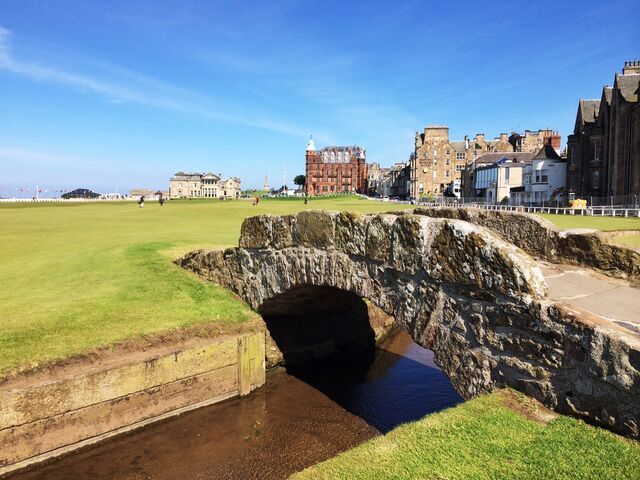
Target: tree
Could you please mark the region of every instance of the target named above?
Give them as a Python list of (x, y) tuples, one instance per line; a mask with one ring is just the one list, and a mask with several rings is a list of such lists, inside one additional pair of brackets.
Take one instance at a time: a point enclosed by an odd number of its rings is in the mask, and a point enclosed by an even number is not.
[(304, 186), (306, 182), (306, 178), (305, 175), (298, 175), (296, 176), (295, 176), (293, 181), (295, 185), (302, 186)]

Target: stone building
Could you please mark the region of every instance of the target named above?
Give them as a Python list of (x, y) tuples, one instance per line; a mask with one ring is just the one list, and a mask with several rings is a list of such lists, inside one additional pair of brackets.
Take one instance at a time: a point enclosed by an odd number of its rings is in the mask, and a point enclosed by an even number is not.
[(561, 137), (560, 133), (551, 129), (540, 129), (536, 131), (527, 130), (522, 134), (513, 131), (508, 140), (512, 146), (514, 152), (536, 153), (545, 145), (550, 144), (556, 151), (559, 155), (561, 146)]
[(378, 162), (374, 162), (367, 165), (367, 175), (366, 190), (366, 194), (370, 196), (376, 196), (376, 188), (380, 180), (382, 174), (382, 170)]
[(313, 139), (310, 139), (307, 145), (306, 152), (305, 188), (308, 195), (323, 195), (339, 193), (366, 193), (367, 181), (366, 151), (360, 146), (329, 146), (317, 151)]
[[(625, 62), (622, 73), (615, 73), (613, 86), (603, 86), (600, 99), (579, 100), (573, 135), (568, 136), (568, 188), (579, 197), (628, 197), (640, 194), (640, 60)], [(624, 199), (617, 200), (625, 203)]]
[(170, 180), (169, 196), (173, 198), (240, 198), (240, 178), (233, 177), (223, 180), (220, 174), (218, 175), (211, 173), (193, 173), (177, 172)]
[(410, 184), (409, 188), (410, 196), (414, 198), (429, 194), (436, 195), (444, 195), (449, 185), (461, 180), (461, 173), (465, 166), (481, 155), (487, 152), (509, 152), (513, 150), (506, 133), (502, 133), (498, 139), (486, 140), (484, 134), (478, 132), (472, 140), (466, 135), (463, 141), (449, 141), (448, 126), (442, 125), (426, 126), (423, 133), (416, 132), (415, 143), (415, 151), (410, 162)]

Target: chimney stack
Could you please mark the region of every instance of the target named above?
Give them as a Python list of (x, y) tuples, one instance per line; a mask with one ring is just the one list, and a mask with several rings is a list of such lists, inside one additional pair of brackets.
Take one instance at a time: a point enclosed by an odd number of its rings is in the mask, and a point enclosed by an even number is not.
[(640, 60), (633, 60), (629, 61), (626, 61), (624, 64), (623, 71), (623, 75), (628, 74), (640, 74)]

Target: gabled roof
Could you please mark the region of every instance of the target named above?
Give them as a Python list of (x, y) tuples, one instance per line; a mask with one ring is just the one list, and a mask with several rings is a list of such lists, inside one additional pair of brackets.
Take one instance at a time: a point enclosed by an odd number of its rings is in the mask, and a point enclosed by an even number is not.
[(579, 111), (581, 118), (583, 124), (587, 122), (595, 122), (598, 114), (599, 108), (600, 100), (590, 99), (581, 99), (579, 103)]
[(610, 106), (611, 105), (612, 93), (613, 88), (609, 86), (605, 85), (603, 88), (603, 92), (602, 96), (608, 106)]
[(545, 144), (537, 153), (531, 160), (543, 160), (548, 159), (558, 161), (564, 161), (558, 154), (553, 147), (549, 144)]
[(621, 95), (627, 102), (634, 103), (639, 101), (640, 85), (640, 74), (623, 74), (625, 75), (616, 74), (614, 87), (619, 90)]

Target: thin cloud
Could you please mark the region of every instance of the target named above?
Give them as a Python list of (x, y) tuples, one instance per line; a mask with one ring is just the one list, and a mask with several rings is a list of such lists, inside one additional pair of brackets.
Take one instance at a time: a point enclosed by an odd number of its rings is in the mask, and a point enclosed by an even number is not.
[(31, 164), (35, 163), (51, 165), (74, 167), (78, 167), (86, 165), (86, 163), (76, 159), (68, 157), (55, 155), (48, 153), (27, 150), (18, 148), (6, 147), (0, 147), (0, 160), (13, 163), (11, 165), (20, 164)]
[[(254, 114), (246, 115), (231, 106), (227, 112), (216, 108), (216, 101), (209, 97), (132, 72), (128, 74), (132, 84), (128, 85), (84, 75), (77, 74), (58, 68), (20, 60), (15, 58), (11, 49), (11, 41), (12, 32), (0, 26), (0, 69), (34, 80), (62, 85), (82, 91), (95, 93), (105, 97), (111, 103), (132, 103), (200, 117), (211, 120), (232, 123), (297, 136), (307, 136), (310, 130), (280, 120)], [(124, 71), (115, 66), (114, 70)]]

